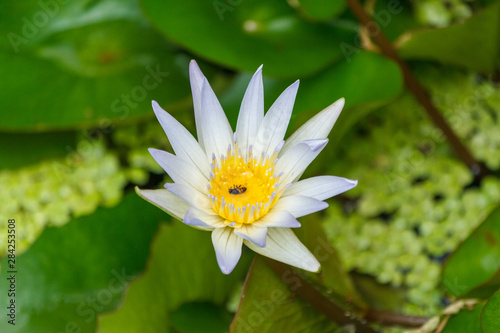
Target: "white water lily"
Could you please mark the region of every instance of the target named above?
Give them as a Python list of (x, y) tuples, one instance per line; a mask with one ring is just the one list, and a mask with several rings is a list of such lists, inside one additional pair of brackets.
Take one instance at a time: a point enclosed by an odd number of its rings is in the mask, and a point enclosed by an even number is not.
[(313, 272), (319, 271), (320, 265), (314, 256), (299, 240), (291, 229), (301, 226), (296, 218), (325, 209), (328, 205), (324, 200), (355, 187), (358, 181), (332, 176), (320, 176), (298, 181), (303, 172), (327, 144), (327, 137), (344, 105), (344, 100), (340, 99), (319, 113), (303, 125), (285, 142), (284, 137), (291, 115), (299, 83), (295, 82), (282, 93), (264, 116), (262, 65), (253, 75), (243, 99), (234, 133), (217, 98), (195, 61), (190, 62), (190, 74), (198, 141), (175, 119), (153, 101), (153, 109), (170, 142), (175, 154), (150, 148), (151, 155), (168, 174), (174, 182), (165, 184), (165, 189), (153, 190), (136, 190), (140, 196), (192, 227), (211, 231), (218, 264), (223, 273), (228, 274), (233, 270), (240, 258), (243, 244), (261, 255)]

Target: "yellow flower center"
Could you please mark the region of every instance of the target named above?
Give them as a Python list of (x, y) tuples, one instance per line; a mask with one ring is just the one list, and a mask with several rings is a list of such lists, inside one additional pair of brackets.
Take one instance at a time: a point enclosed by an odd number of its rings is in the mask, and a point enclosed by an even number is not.
[(215, 156), (213, 157), (208, 196), (211, 200), (213, 209), (224, 219), (229, 226), (240, 227), (245, 223), (252, 223), (267, 214), (277, 201), (281, 193), (278, 193), (278, 181), (281, 175), (276, 175), (274, 169), (276, 164), (279, 147), (272, 156), (263, 156), (257, 157), (252, 155), (251, 146), (247, 156), (243, 156), (235, 143), (233, 151), (229, 145), (226, 157), (222, 155), (220, 161), (216, 161)]

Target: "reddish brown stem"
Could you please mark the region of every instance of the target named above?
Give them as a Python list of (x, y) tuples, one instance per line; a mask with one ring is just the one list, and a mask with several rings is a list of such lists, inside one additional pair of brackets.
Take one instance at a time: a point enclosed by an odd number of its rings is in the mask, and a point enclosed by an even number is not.
[(391, 326), (414, 327), (419, 327), (427, 322), (428, 318), (424, 317), (412, 316), (408, 316), (396, 313), (389, 312), (376, 310), (372, 309), (368, 309), (365, 314), (364, 318), (368, 321), (372, 322), (376, 322), (385, 326)]

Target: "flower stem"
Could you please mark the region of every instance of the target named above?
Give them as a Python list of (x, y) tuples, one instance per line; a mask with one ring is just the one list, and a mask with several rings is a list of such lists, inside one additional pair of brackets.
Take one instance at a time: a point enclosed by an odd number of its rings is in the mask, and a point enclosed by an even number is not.
[[(480, 179), (486, 175), (491, 173), (484, 164), (477, 161), (453, 131), (439, 112), (432, 102), (427, 93), (422, 86), (414, 76), (406, 63), (400, 57), (393, 46), (379, 28), (377, 33), (370, 35), (379, 47), (383, 54), (397, 63), (403, 74), (404, 81), (408, 89), (410, 90), (417, 100), (424, 108), (436, 126), (442, 130), (456, 154), (470, 169), (475, 176)], [(366, 12), (359, 0), (346, 0), (348, 5), (361, 24), (365, 27), (369, 24), (375, 22)]]
[(415, 327), (420, 327), (425, 324), (429, 319), (425, 317), (413, 316), (409, 316), (401, 314), (384, 311), (377, 310), (373, 309), (368, 309), (365, 314), (364, 318), (370, 322), (375, 322), (387, 326)]

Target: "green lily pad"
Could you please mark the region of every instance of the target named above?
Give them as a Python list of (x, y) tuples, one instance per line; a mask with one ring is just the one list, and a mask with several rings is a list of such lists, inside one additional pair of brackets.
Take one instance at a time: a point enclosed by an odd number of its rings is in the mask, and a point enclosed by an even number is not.
[[(81, 331), (79, 332), (95, 332), (97, 314), (117, 307), (129, 282), (143, 270), (149, 253), (149, 246), (156, 231), (160, 220), (166, 218), (165, 214), (132, 193), (117, 206), (111, 209), (100, 208), (94, 214), (78, 218), (59, 228), (47, 228), (29, 250), (17, 258), (15, 263), (16, 287), (15, 303), (17, 315), (14, 327), (5, 320), (0, 321), (0, 332), (20, 332), (24, 333)], [(9, 282), (5, 277), (11, 269), (5, 257), (2, 262), (3, 273), (0, 282), (0, 290), (9, 290)], [(6, 293), (1, 293), (0, 298), (2, 304), (9, 304), (10, 299)], [(20, 220), (15, 223), (24, 223)]]
[(0, 160), (0, 169), (15, 169), (40, 162), (46, 159), (50, 159), (62, 157), (72, 152), (76, 144), (76, 132), (53, 132), (51, 133), (22, 134), (20, 133), (0, 133), (0, 156), (3, 156)]
[(7, 37), (0, 40), (0, 71), (2, 75), (0, 86), (0, 103), (9, 108), (0, 114), (0, 130), (19, 130), (26, 131), (96, 126), (130, 120), (141, 115), (151, 114), (150, 100), (155, 99), (165, 107), (173, 107), (190, 96), (187, 72), (187, 60), (149, 26), (142, 16), (135, 0), (119, 1), (115, 0), (70, 2), (29, 0), (21, 2), (0, 2), (0, 33)]
[(500, 4), (496, 3), (478, 12), (466, 21), (442, 28), (417, 30), (407, 34), (399, 46), (399, 52), (401, 56), (407, 59), (418, 59), (433, 60), (445, 64), (462, 66), (474, 70), (484, 72), (492, 72), (497, 66), (497, 60), (499, 56), (499, 42), (498, 33), (500, 26)]
[(241, 280), (248, 266), (248, 257), (242, 259), (234, 271), (229, 275), (223, 275), (217, 264), (214, 251), (209, 232), (193, 229), (179, 222), (162, 227), (154, 245), (146, 274), (132, 283), (128, 291), (124, 304), (117, 312), (101, 316), (99, 325), (101, 333), (121, 332), (134, 332), (153, 333), (165, 331), (170, 324), (169, 312), (177, 309), (185, 302), (210, 302), (220, 305), (227, 297), (237, 282)]
[(497, 332), (500, 327), (500, 290), (497, 290), (490, 298), (484, 307), (481, 314), (481, 327), (483, 333), (493, 333)]
[(449, 293), (455, 296), (473, 298), (477, 297), (484, 298), (489, 297), (500, 285), (500, 208), (496, 208), (482, 223), (458, 248), (450, 257), (443, 268), (442, 277), (443, 284)]
[(142, 7), (152, 23), (172, 41), (211, 61), (233, 69), (249, 71), (255, 71), (261, 64), (265, 64), (267, 75), (281, 77), (294, 77), (312, 74), (341, 59), (343, 55), (340, 46), (341, 41), (354, 41), (355, 31), (334, 22), (316, 24), (304, 21), (285, 1), (236, 1), (222, 0), (186, 1), (178, 0), (165, 2), (150, 0), (141, 0)]

